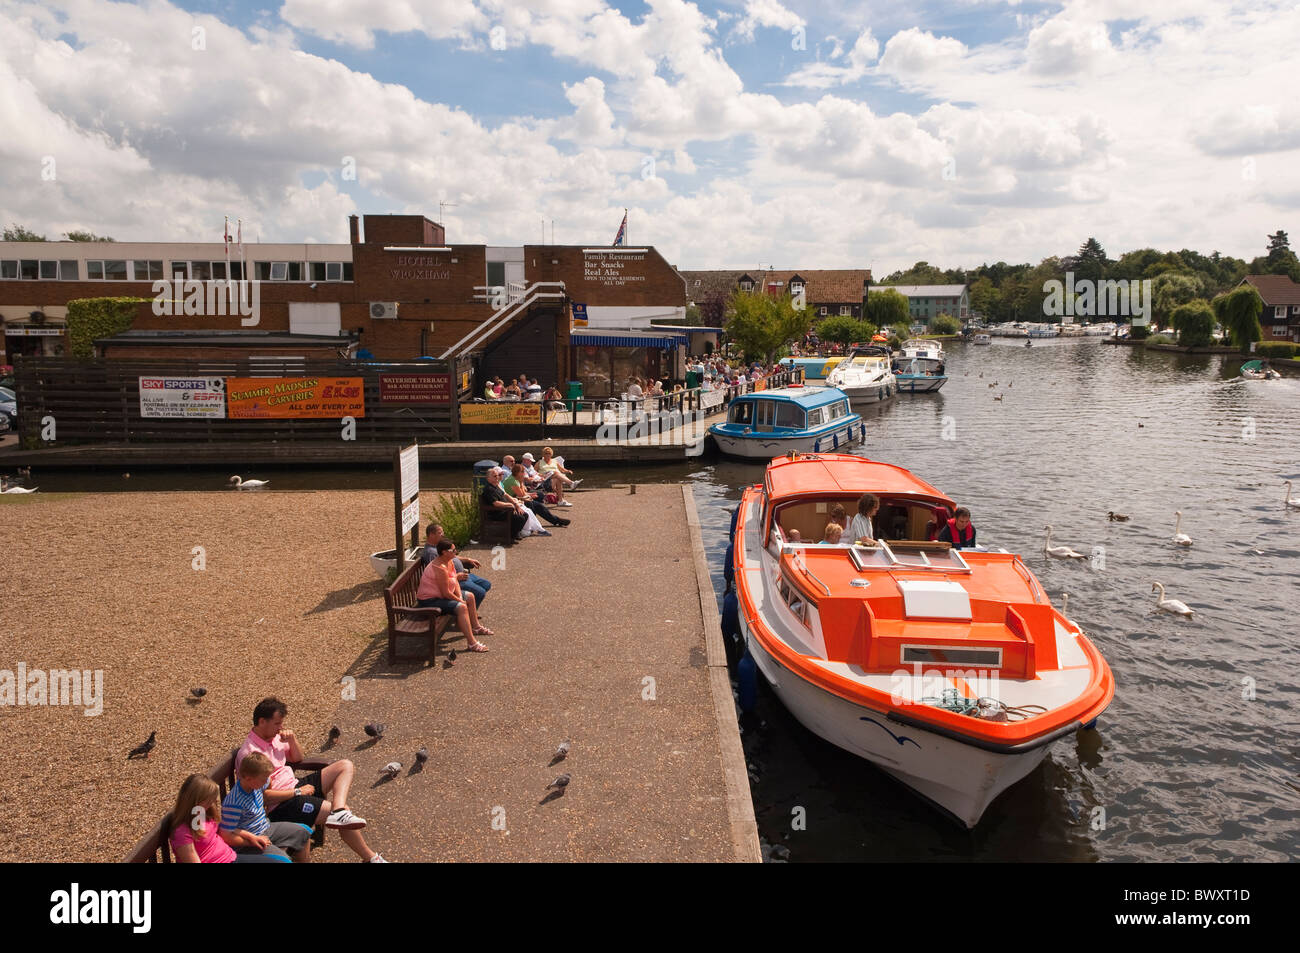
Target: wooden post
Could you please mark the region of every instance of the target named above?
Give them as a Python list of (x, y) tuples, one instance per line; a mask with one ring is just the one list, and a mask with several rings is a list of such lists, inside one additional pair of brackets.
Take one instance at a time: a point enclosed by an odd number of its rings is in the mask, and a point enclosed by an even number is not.
[(402, 518), (403, 502), (401, 488), (402, 481), (401, 464), (402, 447), (399, 445), (394, 452), (393, 464), (394, 480), (394, 511), (396, 538), (396, 562), (397, 574), (399, 578), (405, 570), (405, 535), (402, 524)]

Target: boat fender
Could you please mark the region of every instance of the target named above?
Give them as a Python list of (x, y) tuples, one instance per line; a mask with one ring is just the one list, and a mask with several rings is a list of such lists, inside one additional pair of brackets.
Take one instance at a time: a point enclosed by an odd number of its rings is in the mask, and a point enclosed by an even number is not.
[(733, 641), (739, 641), (740, 635), (739, 610), (737, 593), (733, 590), (727, 593), (724, 597), (721, 619), (721, 627), (723, 635)]
[(738, 518), (739, 507), (733, 509), (731, 516), (729, 532), (729, 539), (734, 540)]
[(832, 449), (834, 450), (838, 449), (838, 434), (833, 434), (832, 437), (833, 445)]
[(724, 591), (729, 592), (734, 588), (734, 541), (728, 545), (724, 558), (723, 576), (726, 587)]
[(747, 651), (737, 664), (738, 700), (742, 711), (748, 713), (753, 711), (755, 705), (757, 690), (757, 680), (756, 665), (749, 653)]

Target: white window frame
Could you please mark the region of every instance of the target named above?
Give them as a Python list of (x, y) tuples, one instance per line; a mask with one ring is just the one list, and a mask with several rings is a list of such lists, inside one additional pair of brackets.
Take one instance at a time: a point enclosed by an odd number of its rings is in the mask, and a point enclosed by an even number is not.
[(1279, 306), (1275, 306), (1275, 317), (1279, 317), (1284, 318), (1286, 315), (1286, 306), (1282, 305), (1277, 305)]
[[(19, 261), (15, 259), (4, 259), (0, 261), (0, 280), (19, 280), (20, 274), (20, 268)], [(9, 265), (11, 263), (13, 267), (13, 276), (5, 276), (3, 273), (3, 265)]]
[[(58, 280), (73, 281), (80, 280), (80, 260), (60, 260), (58, 270)], [(73, 276), (64, 276), (64, 264), (69, 264), (75, 266), (77, 274)]]
[(826, 306), (820, 306), (819, 309), (819, 316), (826, 316), (828, 310)]
[(851, 316), (851, 306), (847, 305), (841, 305), (839, 311), (839, 316)]
[[(270, 265), (270, 280), (275, 281), (287, 281), (288, 265), (288, 261), (273, 261), (269, 263)], [(277, 268), (279, 271), (279, 277), (277, 277)]]
[(1291, 315), (1300, 315), (1300, 305), (1291, 305)]
[[(326, 262), (326, 281), (343, 281), (343, 263), (335, 261)], [(336, 274), (331, 276), (331, 269), (336, 270)]]
[(1284, 337), (1289, 333), (1287, 325), (1274, 325), (1271, 330), (1271, 333), (1276, 337)]

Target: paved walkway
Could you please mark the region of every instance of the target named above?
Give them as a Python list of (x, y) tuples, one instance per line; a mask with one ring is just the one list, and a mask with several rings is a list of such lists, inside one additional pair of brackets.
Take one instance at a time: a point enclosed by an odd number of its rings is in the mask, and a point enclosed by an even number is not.
[[(469, 547), (494, 585), (485, 605), (485, 623), (496, 631), (487, 654), (459, 653), (454, 666), (388, 665), (378, 639), (348, 672), (356, 678), (356, 701), (341, 701), (334, 718), (344, 735), (331, 754), (353, 759), (359, 770), (350, 805), (369, 820), (368, 841), (391, 861), (721, 861), (758, 859), (758, 842), (725, 666), (719, 674), (720, 637), (707, 638), (696, 569), (703, 552), (693, 541), (694, 504), (679, 485), (637, 487), (572, 493), (571, 527), (555, 530), (554, 538), (530, 538), (495, 557), (482, 547)], [(350, 861), (352, 855), (332, 836), (318, 861)], [(548, 796), (547, 786), (562, 771), (573, 777), (564, 797)], [(384, 740), (372, 744), (361, 730), (371, 720), (388, 724)], [(555, 747), (567, 737), (574, 747), (562, 766), (548, 766)], [(379, 781), (380, 769), (392, 759), (405, 765), (396, 780)], [(413, 753), (424, 744), (431, 756), (425, 770), (412, 773)], [(452, 632), (443, 647), (464, 650), (464, 637)]]

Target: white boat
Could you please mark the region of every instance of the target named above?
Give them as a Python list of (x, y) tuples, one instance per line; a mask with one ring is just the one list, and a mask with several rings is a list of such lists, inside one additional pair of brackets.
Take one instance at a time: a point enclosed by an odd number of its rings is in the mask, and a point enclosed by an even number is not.
[(729, 406), (727, 421), (710, 426), (708, 432), (722, 452), (731, 456), (767, 461), (781, 453), (830, 451), (865, 442), (865, 423), (860, 415), (852, 412), (847, 395), (833, 387), (793, 385), (775, 389), (750, 392), (734, 399)]
[[(1055, 742), (1093, 725), (1114, 696), (1114, 682), (1108, 665), (1080, 628), (1055, 607), (1018, 556), (927, 541), (925, 527), (942, 508), (952, 513), (954, 501), (902, 468), (843, 454), (780, 457), (769, 464), (763, 483), (746, 489), (738, 511), (732, 550), (739, 623), (749, 654), (782, 703), (809, 731), (881, 768), (967, 827), (974, 827), (997, 796), (1035, 769)], [(863, 492), (875, 493), (880, 502), (873, 545), (819, 543), (832, 505), (841, 503), (850, 513)]]
[(910, 339), (904, 343), (895, 355), (895, 375), (899, 392), (910, 393), (925, 393), (938, 391), (947, 381), (944, 351), (938, 342), (919, 339)]
[(972, 343), (976, 345), (991, 345), (992, 341), (991, 335), (987, 333), (978, 333), (973, 336)]
[(881, 402), (896, 396), (898, 383), (891, 369), (891, 354), (886, 346), (869, 345), (856, 348), (829, 373), (827, 384), (844, 392), (852, 404), (861, 404)]

